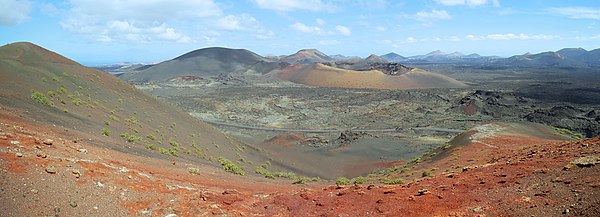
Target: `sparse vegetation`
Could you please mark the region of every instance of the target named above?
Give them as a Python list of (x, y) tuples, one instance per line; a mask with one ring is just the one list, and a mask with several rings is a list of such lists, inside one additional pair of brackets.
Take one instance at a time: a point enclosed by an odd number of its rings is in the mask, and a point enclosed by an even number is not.
[(110, 136), (111, 132), (110, 130), (106, 128), (102, 128), (101, 130), (101, 134), (105, 136)]
[(156, 144), (150, 143), (149, 143), (145, 144), (145, 146), (146, 148), (151, 150), (158, 151), (159, 149)]
[(137, 141), (141, 141), (143, 139), (139, 136), (134, 135), (127, 133), (124, 133), (120, 134), (120, 137), (125, 138), (127, 142), (132, 143)]
[(147, 134), (146, 137), (147, 139), (154, 140), (156, 139), (154, 135), (152, 134)]
[(428, 177), (432, 176), (432, 172), (430, 171), (426, 171), (428, 170), (422, 172), (422, 177)]
[(35, 101), (43, 105), (49, 106), (50, 107), (54, 107), (54, 103), (45, 96), (44, 94), (33, 89), (32, 90), (31, 98)]
[(81, 105), (82, 104), (82, 100), (78, 98), (76, 98), (72, 100), (72, 103), (77, 106)]
[(193, 167), (189, 167), (188, 169), (189, 173), (194, 174), (192, 175), (196, 175), (200, 174), (200, 169), (198, 168)]
[(405, 180), (401, 178), (384, 178), (380, 180), (381, 182), (381, 183), (390, 185), (403, 184), (405, 183)]
[(220, 164), (221, 164), (226, 172), (229, 172), (238, 175), (244, 176), (246, 175), (243, 169), (242, 169), (238, 166), (229, 160), (225, 158), (221, 157), (219, 157), (218, 160)]
[(351, 180), (347, 178), (343, 177), (340, 177), (336, 179), (335, 182), (338, 185), (347, 185), (351, 183)]
[(260, 174), (265, 176), (265, 178), (275, 179), (275, 177), (268, 169), (261, 167), (258, 167), (254, 168), (254, 169), (257, 174)]

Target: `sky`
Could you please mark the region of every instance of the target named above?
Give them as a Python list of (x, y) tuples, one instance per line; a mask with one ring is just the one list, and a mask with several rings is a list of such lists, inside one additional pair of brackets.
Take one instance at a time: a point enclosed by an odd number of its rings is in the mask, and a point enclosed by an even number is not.
[(392, 52), (405, 56), (425, 54), (438, 49), (448, 53), (456, 51), (466, 54), (509, 56), (528, 52), (535, 53), (558, 50), (567, 47), (579, 47), (589, 50), (600, 48), (600, 0), (356, 0), (137, 0), (70, 0), (56, 1), (0, 0), (0, 45), (22, 41), (32, 42), (86, 65), (126, 62), (151, 63), (167, 60), (196, 49), (215, 46), (247, 49), (261, 55), (290, 55), (301, 49), (315, 48), (329, 55), (338, 54), (365, 57), (371, 54), (381, 55)]

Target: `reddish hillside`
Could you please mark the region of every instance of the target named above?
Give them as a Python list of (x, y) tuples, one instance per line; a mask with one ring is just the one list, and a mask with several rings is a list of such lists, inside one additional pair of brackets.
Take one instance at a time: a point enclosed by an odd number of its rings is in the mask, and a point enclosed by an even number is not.
[(368, 71), (356, 71), (337, 68), (316, 63), (308, 65), (292, 65), (278, 72), (277, 76), (281, 79), (310, 86), (327, 87), (356, 88), (396, 89), (412, 89), (435, 88), (454, 88), (465, 87), (465, 84), (449, 77), (419, 69), (414, 69), (401, 75), (387, 75), (379, 71), (374, 70)]
[[(0, 182), (2, 189), (0, 211), (8, 216), (25, 215), (108, 216), (164, 216), (170, 214), (181, 216), (217, 215), (302, 216), (338, 215), (349, 216), (555, 216), (565, 214), (596, 216), (600, 215), (600, 179), (600, 137), (577, 142), (565, 142), (545, 128), (521, 131), (531, 125), (493, 123), (480, 126), (459, 136), (452, 142), (453, 146), (442, 148), (446, 153), (417, 164), (409, 164), (407, 171), (396, 165), (397, 170), (373, 179), (387, 179), (391, 183), (403, 183), (398, 177), (403, 177), (407, 184), (386, 185), (365, 183), (354, 185), (329, 185), (322, 183), (312, 183), (305, 185), (292, 185), (288, 182), (260, 178), (227, 175), (211, 167), (138, 156), (99, 147), (85, 140), (74, 144), (69, 138), (60, 136), (62, 132), (17, 116), (3, 109), (0, 112)], [(56, 141), (51, 145), (44, 144), (43, 140), (49, 137)]]

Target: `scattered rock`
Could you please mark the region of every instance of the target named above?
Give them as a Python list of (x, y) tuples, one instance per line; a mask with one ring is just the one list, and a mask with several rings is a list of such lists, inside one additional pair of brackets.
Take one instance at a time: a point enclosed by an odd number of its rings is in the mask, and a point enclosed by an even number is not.
[(70, 204), (70, 206), (74, 208), (78, 206), (77, 202), (73, 201), (71, 201)]
[(82, 153), (87, 154), (88, 150), (83, 148), (82, 148), (78, 150), (81, 154)]
[(10, 144), (14, 145), (18, 145), (21, 143), (18, 141), (10, 141)]
[(565, 209), (562, 213), (563, 214), (569, 214), (570, 212), (570, 210), (569, 209)]
[(48, 145), (53, 145), (53, 140), (51, 139), (45, 139), (43, 142), (43, 144)]
[(228, 189), (222, 192), (223, 195), (232, 194), (238, 194), (240, 193), (236, 190), (232, 189)]
[(45, 152), (41, 151), (37, 151), (36, 154), (37, 157), (46, 158), (47, 158), (47, 154)]
[(483, 208), (481, 207), (476, 207), (472, 209), (473, 212), (477, 212), (478, 213), (483, 212)]
[(417, 196), (422, 196), (430, 193), (431, 192), (427, 189), (420, 189), (422, 190), (418, 190), (418, 192)]
[(30, 191), (34, 194), (38, 194), (39, 190), (35, 189), (33, 189)]
[(72, 172), (76, 178), (80, 178), (81, 176), (81, 174), (79, 170), (73, 170)]
[(19, 157), (23, 157), (23, 153), (19, 152), (16, 152), (16, 156)]
[(47, 166), (45, 170), (46, 170), (47, 173), (54, 174), (57, 172), (55, 167), (50, 165), (48, 166)]
[(163, 217), (178, 217), (178, 215), (174, 214), (168, 214)]
[(600, 163), (600, 158), (595, 156), (588, 156), (584, 157), (581, 157), (570, 162), (573, 164), (580, 167), (591, 167), (599, 163)]

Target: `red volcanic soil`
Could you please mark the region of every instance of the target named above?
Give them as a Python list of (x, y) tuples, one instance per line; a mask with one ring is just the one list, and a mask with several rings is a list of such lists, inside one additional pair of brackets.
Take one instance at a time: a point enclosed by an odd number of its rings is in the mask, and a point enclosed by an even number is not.
[[(28, 121), (4, 109), (0, 109), (0, 212), (7, 216), (38, 216), (51, 215), (74, 216), (162, 216), (170, 214), (181, 216), (219, 215), (252, 216), (443, 216), (556, 216), (564, 213), (587, 216), (598, 216), (600, 212), (600, 161), (600, 138), (577, 141), (559, 141), (560, 137), (530, 125), (493, 123), (483, 125), (456, 138), (451, 146), (429, 160), (412, 166), (411, 171), (391, 175), (395, 177), (417, 178), (409, 183), (396, 185), (368, 184), (336, 186), (330, 183), (311, 183), (303, 185), (292, 185), (286, 180), (273, 180), (250, 176), (235, 176), (211, 167), (139, 156), (91, 145), (85, 140), (74, 140), (58, 132), (52, 126)], [(421, 178), (422, 170), (432, 171), (432, 176)], [(199, 173), (193, 174), (188, 171), (190, 167), (199, 168)], [(52, 145), (43, 144), (45, 139), (53, 139)]]

